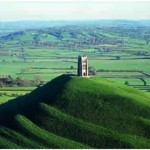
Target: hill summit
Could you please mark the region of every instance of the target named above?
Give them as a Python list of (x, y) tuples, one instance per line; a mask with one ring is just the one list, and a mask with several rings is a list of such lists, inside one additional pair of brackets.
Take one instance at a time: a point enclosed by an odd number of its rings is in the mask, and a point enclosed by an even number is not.
[(117, 84), (108, 80), (94, 77), (88, 78), (79, 77), (67, 75), (61, 75), (50, 82), (26, 95), (12, 100), (4, 104), (0, 105), (0, 148), (150, 148), (150, 97), (142, 92), (129, 87)]

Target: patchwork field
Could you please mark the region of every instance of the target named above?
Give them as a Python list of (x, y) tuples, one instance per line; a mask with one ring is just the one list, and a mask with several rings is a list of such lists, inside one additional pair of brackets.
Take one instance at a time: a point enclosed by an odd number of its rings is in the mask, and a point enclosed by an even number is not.
[(35, 89), (35, 87), (2, 87), (4, 88), (0, 88), (0, 104), (7, 102), (9, 99), (13, 99), (20, 96), (30, 93), (31, 91)]
[[(18, 28), (18, 22), (0, 24), (0, 148), (65, 148), (109, 148), (150, 148), (150, 66), (150, 21), (110, 20), (100, 20), (102, 21), (84, 22), (72, 22), (68, 24), (56, 22), (50, 25), (50, 22), (43, 22), (44, 27), (40, 22), (22, 22)], [(77, 60), (79, 55), (88, 55), (89, 71), (90, 78), (77, 77)], [(2, 30), (1, 26), (6, 28)]]
[[(0, 77), (9, 76), (13, 78), (18, 78), (28, 80), (38, 80), (46, 82), (49, 81), (62, 74), (77, 74), (77, 61), (78, 55), (87, 55), (89, 60), (89, 66), (90, 76), (97, 75), (95, 76), (106, 78), (113, 81), (130, 86), (137, 88), (146, 92), (150, 92), (150, 48), (147, 34), (150, 30), (149, 26), (142, 26), (137, 24), (133, 22), (125, 23), (120, 21), (116, 23), (110, 21), (109, 24), (103, 22), (102, 24), (98, 23), (94, 23), (93, 25), (88, 24), (87, 23), (85, 27), (82, 25), (55, 27), (40, 29), (30, 29), (21, 31), (12, 31), (6, 32), (0, 36)], [(91, 67), (95, 70), (94, 75), (90, 69)]]

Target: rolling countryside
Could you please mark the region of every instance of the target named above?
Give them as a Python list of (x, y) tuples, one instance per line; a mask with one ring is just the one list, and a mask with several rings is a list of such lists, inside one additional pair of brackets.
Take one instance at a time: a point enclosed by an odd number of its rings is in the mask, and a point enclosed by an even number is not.
[[(21, 79), (37, 81), (37, 84), (41, 81), (46, 82), (62, 74), (71, 73), (76, 74), (77, 66), (77, 59), (78, 55), (87, 55), (89, 60), (89, 65), (92, 76), (94, 70), (94, 75), (106, 78), (116, 82), (128, 85), (144, 91), (149, 92), (150, 86), (150, 69), (149, 67), (150, 63), (149, 59), (150, 55), (149, 37), (150, 27), (149, 21), (128, 21), (122, 20), (107, 21), (71, 22), (65, 22), (64, 25), (61, 21), (56, 23), (52, 23), (48, 22), (41, 22), (41, 26), (36, 26), (36, 23), (30, 22), (31, 26), (27, 26), (25, 22), (13, 23), (13, 27), (9, 28), (9, 22), (7, 25), (7, 30), (2, 31), (0, 38), (0, 59), (1, 77), (10, 76), (15, 79), (17, 78)], [(16, 31), (17, 24), (21, 24), (24, 30)], [(29, 86), (35, 86), (36, 84), (29, 84)]]
[[(150, 20), (99, 20), (95, 21), (26, 21), (1, 23), (0, 26), (0, 148), (13, 148), (17, 149), (24, 148), (57, 148), (70, 149), (113, 148), (150, 148), (150, 51)], [(77, 76), (78, 64), (78, 56), (87, 56), (88, 60), (88, 77), (81, 77)]]

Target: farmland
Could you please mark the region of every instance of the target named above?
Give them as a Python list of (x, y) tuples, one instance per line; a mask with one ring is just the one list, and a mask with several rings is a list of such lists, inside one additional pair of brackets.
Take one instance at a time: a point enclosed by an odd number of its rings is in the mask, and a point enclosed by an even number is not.
[[(19, 78), (27, 80), (41, 80), (45, 82), (49, 81), (62, 74), (76, 74), (77, 66), (77, 59), (78, 55), (87, 55), (89, 60), (89, 66), (96, 70), (96, 76), (106, 78), (121, 84), (126, 84), (146, 92), (150, 92), (150, 53), (149, 36), (150, 26), (138, 25), (133, 22), (129, 23), (125, 23), (120, 21), (119, 23), (110, 23), (106, 22), (100, 23), (86, 24), (86, 26), (80, 25), (74, 25), (55, 27), (35, 29), (26, 29), (18, 31), (14, 30), (1, 35), (0, 40), (0, 76), (5, 76), (9, 75), (13, 78)], [(27, 93), (22, 91), (19, 95)], [(3, 98), (7, 96), (4, 93)], [(9, 90), (8, 96), (11, 93)]]
[(7, 102), (9, 99), (13, 99), (20, 96), (30, 93), (34, 88), (35, 90), (35, 87), (7, 87), (5, 88), (0, 88), (0, 104)]
[[(53, 24), (48, 26), (49, 23), (23, 23), (19, 28), (17, 23), (8, 24), (2, 25), (6, 29), (2, 31), (0, 23), (0, 148), (81, 148), (150, 148), (150, 116), (150, 59), (150, 23), (147, 21), (111, 21), (106, 21), (102, 21), (69, 23), (59, 24), (57, 21), (57, 26)], [(77, 77), (77, 59), (79, 55), (88, 55), (89, 71), (90, 78)]]

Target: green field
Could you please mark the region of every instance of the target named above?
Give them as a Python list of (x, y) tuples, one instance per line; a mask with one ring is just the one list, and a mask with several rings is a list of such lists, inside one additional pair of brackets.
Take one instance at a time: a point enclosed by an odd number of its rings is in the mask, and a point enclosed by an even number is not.
[(35, 89), (35, 87), (2, 87), (4, 88), (0, 88), (0, 104), (7, 102), (9, 99), (13, 99), (20, 96), (30, 93), (31, 91)]
[[(62, 74), (66, 74), (70, 73), (77, 74), (77, 56), (80, 55), (87, 55), (89, 60), (89, 66), (90, 66), (94, 67), (97, 71), (97, 76), (107, 78), (114, 81), (124, 84), (126, 80), (127, 81), (128, 81), (130, 85), (143, 85), (143, 82), (139, 78), (143, 78), (147, 83), (146, 87), (150, 85), (150, 60), (148, 59), (140, 59), (136, 56), (135, 55), (133, 60), (132, 57), (134, 56), (128, 56), (128, 59), (121, 58), (121, 60), (116, 60), (115, 57), (110, 56), (102, 56), (98, 53), (92, 52), (85, 52), (89, 50), (85, 50), (84, 52), (68, 50), (54, 49), (49, 48), (45, 49), (29, 49), (25, 50), (28, 55), (29, 53), (29, 56), (26, 61), (25, 63), (23, 59), (16, 57), (5, 56), (6, 62), (1, 62), (0, 65), (1, 70), (0, 71), (1, 75), (10, 75), (15, 78), (19, 77), (23, 79), (35, 80), (37, 77), (43, 80), (48, 81), (49, 81), (58, 76)], [(2, 61), (5, 57), (0, 57)], [(149, 87), (148, 90), (144, 90), (149, 92)], [(109, 53), (109, 55), (114, 55), (110, 53)], [(73, 69), (71, 69), (71, 66), (73, 66)], [(15, 60), (15, 62), (12, 61)]]
[[(92, 53), (76, 51), (67, 50), (55, 49), (34, 49), (36, 50), (29, 49), (31, 50), (27, 50), (27, 54), (30, 54), (25, 63), (23, 59), (17, 60), (16, 61), (14, 57), (7, 56), (9, 57), (1, 57), (1, 60), (6, 59), (8, 60), (6, 62), (2, 62), (0, 63), (1, 71), (1, 75), (5, 75), (9, 74), (15, 77), (20, 77), (32, 79), (35, 79), (36, 75), (40, 75), (44, 78), (43, 79), (48, 81), (49, 80), (53, 77), (55, 77), (60, 74), (63, 74), (67, 72), (71, 72), (76, 73), (77, 65), (77, 56), (80, 55), (87, 55), (89, 59), (89, 66), (92, 66), (96, 68), (96, 70), (102, 70), (100, 69), (107, 70), (111, 70), (120, 72), (121, 74), (128, 75), (132, 74), (132, 71), (135, 76), (137, 71), (137, 77), (140, 71), (141, 72), (149, 74), (150, 70), (149, 66), (150, 64), (150, 60), (148, 59), (138, 59), (138, 57), (133, 59), (128, 56), (128, 60), (123, 58), (120, 60), (116, 60), (114, 56), (113, 60), (112, 61), (112, 56), (108, 57), (109, 56), (101, 56), (96, 53)], [(70, 70), (70, 66), (74, 66), (74, 70)], [(15, 60), (15, 62), (12, 61)], [(129, 73), (127, 72), (130, 71)]]
[[(18, 77), (22, 79), (29, 80), (34, 80), (39, 79), (46, 82), (50, 81), (56, 77), (62, 74), (77, 74), (77, 59), (79, 55), (87, 55), (89, 60), (89, 66), (95, 68), (97, 77), (101, 77), (123, 84), (128, 83), (128, 85), (144, 91), (150, 93), (150, 47), (146, 40), (147, 34), (150, 30), (150, 26), (142, 26), (135, 23), (131, 21), (125, 25), (121, 21), (116, 23), (110, 21), (109, 23), (104, 21), (103, 23), (86, 24), (86, 26), (81, 25), (56, 27), (36, 29), (23, 30), (15, 31), (8, 29), (8, 32), (5, 28), (5, 35), (0, 37), (0, 77), (9, 75), (14, 78)], [(8, 91), (7, 93), (0, 97), (0, 99), (7, 99), (9, 95), (14, 94), (14, 92)], [(18, 95), (26, 94), (26, 92), (21, 91), (21, 93), (18, 89)]]

